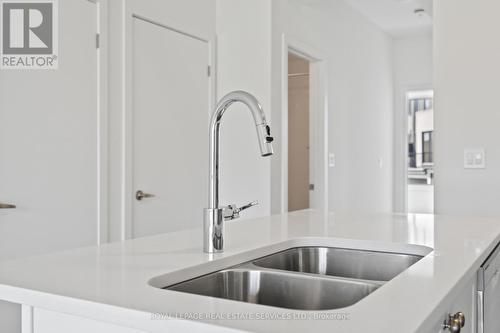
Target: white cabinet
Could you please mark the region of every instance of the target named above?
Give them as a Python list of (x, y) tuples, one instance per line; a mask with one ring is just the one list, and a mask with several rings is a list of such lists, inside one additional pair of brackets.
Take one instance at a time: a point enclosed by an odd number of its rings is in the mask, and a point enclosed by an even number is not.
[(500, 303), (500, 245), (497, 246), (480, 268), (478, 272), (478, 300), (477, 304), (478, 308), (477, 314), (478, 318), (478, 333), (495, 333), (500, 331), (500, 316), (499, 318)]
[(476, 332), (476, 289), (477, 291), (476, 275), (472, 276), (466, 284), (458, 287), (451, 297), (448, 298), (451, 300), (445, 303), (444, 309), (435, 312), (435, 314), (421, 326), (420, 332), (425, 333), (448, 333), (451, 331), (443, 328), (443, 323), (448, 316), (461, 312), (465, 315), (465, 324), (461, 331), (463, 333), (471, 333)]
[[(243, 332), (237, 329), (234, 329), (208, 324), (185, 320), (170, 320), (162, 321), (141, 330), (101, 321), (39, 308), (27, 306), (23, 306), (23, 322), (22, 333), (130, 333), (169, 332), (211, 333), (232, 333)], [(128, 320), (122, 325), (132, 325), (133, 320)], [(113, 318), (119, 322), (117, 317)], [(114, 315), (110, 315), (110, 320)]]
[(26, 329), (23, 329), (23, 333), (88, 333), (90, 332), (95, 333), (145, 333), (147, 332), (134, 329), (111, 324), (97, 321), (76, 316), (35, 308), (33, 311), (33, 330), (30, 332)]

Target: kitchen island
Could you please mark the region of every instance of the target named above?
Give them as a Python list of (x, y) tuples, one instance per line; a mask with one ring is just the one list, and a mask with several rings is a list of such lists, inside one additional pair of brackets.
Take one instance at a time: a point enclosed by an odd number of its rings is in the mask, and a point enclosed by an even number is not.
[[(445, 318), (457, 312), (463, 312), (466, 317), (464, 332), (473, 332), (477, 320), (475, 298), (477, 270), (500, 241), (500, 223), (496, 220), (451, 216), (380, 214), (366, 215), (335, 215), (306, 210), (282, 215), (230, 222), (226, 224), (225, 252), (220, 254), (203, 254), (201, 221), (199, 229), (185, 230), (154, 236), (6, 262), (0, 264), (0, 299), (22, 305), (23, 333), (102, 332), (132, 333), (143, 332), (236, 332), (240, 331), (263, 332), (440, 332)], [(158, 288), (151, 282), (160, 277), (170, 281), (181, 282), (274, 253), (299, 246), (318, 246), (418, 254), (425, 256), (406, 270), (355, 304), (344, 308), (325, 311), (302, 311), (203, 296)]]

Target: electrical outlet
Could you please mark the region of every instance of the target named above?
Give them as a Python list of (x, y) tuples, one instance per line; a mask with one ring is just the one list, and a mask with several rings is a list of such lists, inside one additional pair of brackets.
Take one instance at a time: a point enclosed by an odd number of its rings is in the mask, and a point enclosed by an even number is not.
[(464, 168), (467, 169), (482, 169), (486, 168), (485, 157), (485, 152), (484, 148), (478, 148), (476, 149), (464, 149)]

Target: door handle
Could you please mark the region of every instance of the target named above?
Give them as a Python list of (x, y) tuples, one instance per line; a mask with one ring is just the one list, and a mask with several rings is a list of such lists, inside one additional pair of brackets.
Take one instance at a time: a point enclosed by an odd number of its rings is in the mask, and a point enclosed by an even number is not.
[(147, 198), (152, 198), (156, 196), (154, 194), (146, 193), (141, 190), (138, 190), (135, 195), (136, 200), (140, 201)]
[(0, 203), (0, 209), (12, 209), (16, 208), (16, 206), (11, 204), (8, 204)]

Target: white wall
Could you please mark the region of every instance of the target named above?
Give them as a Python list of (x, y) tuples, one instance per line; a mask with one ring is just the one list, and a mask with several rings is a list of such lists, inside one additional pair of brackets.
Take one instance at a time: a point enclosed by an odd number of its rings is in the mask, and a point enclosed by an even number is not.
[(432, 33), (426, 33), (424, 34), (410, 35), (408, 36), (395, 38), (393, 42), (394, 56), (394, 78), (396, 85), (396, 90), (402, 86), (405, 88), (419, 88), (423, 86), (432, 84), (433, 74), (432, 43)]
[(434, 212), (434, 185), (412, 184), (408, 184), (408, 213), (433, 214)]
[(428, 33), (425, 34), (411, 35), (394, 39), (393, 45), (394, 83), (394, 157), (394, 210), (398, 212), (404, 212), (406, 208), (405, 198), (406, 186), (406, 157), (407, 153), (406, 140), (406, 124), (407, 120), (406, 105), (406, 93), (410, 90), (426, 90), (432, 88), (433, 84), (433, 58), (432, 35)]
[[(276, 1), (273, 7), (273, 44), (284, 31), (288, 38), (298, 41), (318, 50), (326, 56), (328, 76), (329, 138), (330, 151), (336, 154), (336, 168), (330, 168), (329, 179), (329, 209), (336, 212), (347, 211), (392, 211), (393, 127), (393, 107), (392, 40), (376, 26), (341, 0), (314, 1), (314, 6), (305, 6), (295, 1)], [(277, 107), (280, 89), (278, 80), (273, 79), (273, 106)], [(273, 76), (276, 70), (277, 55), (273, 53)], [(274, 128), (280, 120), (279, 117), (273, 117)], [(276, 53), (276, 43), (272, 50)], [(383, 160), (379, 168), (379, 158)], [(274, 114), (280, 110), (273, 110)]]
[[(500, 27), (498, 16), (500, 5), (498, 0), (440, 0), (434, 2), (435, 25), (434, 29), (435, 91), (435, 163), (436, 181), (435, 186), (436, 212), (440, 214), (459, 214), (500, 217), (499, 195), (500, 191), (500, 106), (498, 99), (500, 88), (500, 41), (498, 34)], [(484, 147), (486, 152), (486, 169), (470, 170), (463, 169), (463, 154), (466, 147)]]
[[(330, 150), (336, 154), (337, 166), (330, 170), (330, 211), (388, 211), (392, 210), (393, 122), (392, 40), (376, 26), (341, 0), (317, 0), (314, 7), (304, 6), (295, 1), (279, 0), (191, 0), (186, 4), (182, 1), (163, 3), (152, 1), (144, 2), (128, 0), (110, 4), (110, 87), (110, 195), (110, 234), (112, 241), (120, 238), (124, 211), (121, 199), (123, 174), (121, 166), (122, 156), (124, 94), (123, 87), (123, 6), (142, 8), (142, 15), (206, 37), (217, 34), (217, 98), (232, 90), (241, 89), (251, 92), (260, 100), (271, 123), (272, 134), (276, 136), (275, 151), (279, 153), (269, 159), (260, 157), (251, 115), (243, 106), (235, 106), (225, 114), (221, 132), (221, 204), (240, 204), (259, 199), (261, 205), (246, 212), (243, 217), (260, 216), (279, 211), (280, 202), (279, 179), (281, 124), (281, 36), (284, 32), (288, 37), (309, 45), (327, 55), (328, 83)], [(187, 8), (200, 7), (200, 12), (209, 13), (205, 19), (191, 18)], [(160, 10), (163, 6), (171, 6), (170, 10)]]
[[(261, 104), (269, 121), (271, 120), (271, 94), (270, 90), (271, 70), (271, 3), (267, 0), (217, 0), (216, 14), (217, 30), (217, 91), (218, 98), (233, 90), (244, 90), (254, 94)], [(271, 189), (270, 159), (275, 156), (261, 158), (256, 133), (255, 124), (249, 110), (241, 104), (234, 104), (224, 115), (221, 127), (221, 186), (220, 201), (222, 205), (233, 204), (242, 205), (254, 200), (259, 200), (259, 206), (253, 207), (241, 215), (245, 218), (269, 215), (271, 211), (270, 201)]]

